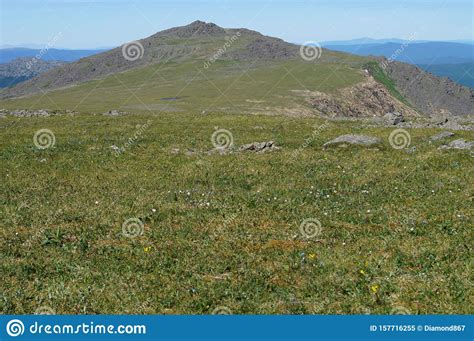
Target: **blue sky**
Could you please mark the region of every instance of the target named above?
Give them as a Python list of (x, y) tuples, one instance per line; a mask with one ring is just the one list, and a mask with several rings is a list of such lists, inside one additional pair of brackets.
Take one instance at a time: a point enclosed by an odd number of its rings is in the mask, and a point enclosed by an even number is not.
[(145, 0), (1, 0), (1, 45), (10, 44), (15, 45), (27, 43), (46, 44), (53, 42), (55, 47), (86, 48), (117, 46), (128, 41), (146, 37), (158, 31), (171, 27), (184, 25), (196, 20), (210, 21), (224, 27), (245, 27), (292, 42), (340, 40), (364, 37), (379, 38), (397, 38), (423, 40), (454, 40), (473, 39), (473, 3), (468, 0), (331, 0), (295, 0), (291, 1), (273, 0), (194, 0), (157, 1)]

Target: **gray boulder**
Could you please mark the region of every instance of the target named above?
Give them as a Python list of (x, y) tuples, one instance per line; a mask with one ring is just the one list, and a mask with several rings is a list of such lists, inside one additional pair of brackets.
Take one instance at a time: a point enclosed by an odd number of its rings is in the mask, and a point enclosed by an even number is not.
[(368, 147), (377, 145), (382, 143), (380, 138), (370, 136), (360, 135), (353, 135), (350, 134), (346, 135), (342, 135), (328, 142), (323, 145), (324, 148), (335, 146), (346, 147), (349, 145), (355, 145)]
[(402, 114), (398, 112), (388, 112), (390, 113), (386, 113), (383, 117), (385, 121), (391, 125), (397, 125), (403, 122), (405, 122), (405, 120)]
[(456, 118), (452, 117), (445, 117), (440, 120), (436, 122), (435, 123), (436, 126), (444, 129), (457, 130), (462, 130), (464, 129), (462, 125), (458, 122)]
[(436, 141), (444, 139), (448, 137), (451, 137), (455, 135), (454, 133), (447, 131), (443, 131), (431, 137), (431, 141)]
[(103, 115), (110, 116), (120, 116), (128, 114), (125, 112), (123, 112), (115, 110), (110, 110), (110, 111), (103, 113)]
[(473, 148), (474, 144), (474, 142), (470, 141), (467, 141), (463, 139), (457, 139), (459, 140), (455, 140), (448, 144), (437, 148), (441, 150), (452, 149), (470, 150)]
[(274, 141), (270, 141), (266, 142), (255, 142), (248, 144), (243, 145), (239, 147), (238, 151), (241, 152), (246, 151), (250, 151), (254, 152), (261, 153), (272, 151), (280, 149), (280, 148), (276, 146)]

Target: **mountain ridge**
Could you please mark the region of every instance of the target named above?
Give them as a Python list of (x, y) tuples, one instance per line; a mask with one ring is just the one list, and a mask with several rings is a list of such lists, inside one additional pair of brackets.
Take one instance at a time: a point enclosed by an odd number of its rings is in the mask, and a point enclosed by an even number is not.
[[(126, 71), (130, 69), (155, 63), (164, 60), (182, 60), (192, 56), (204, 59), (208, 58), (216, 49), (225, 44), (228, 34), (234, 34), (240, 32), (243, 37), (252, 40), (250, 53), (233, 53), (232, 47), (220, 58), (254, 58), (263, 59), (273, 56), (273, 50), (284, 51), (280, 58), (294, 58), (298, 56), (299, 47), (277, 38), (264, 36), (257, 32), (245, 29), (224, 29), (213, 23), (207, 23), (200, 21), (195, 21), (190, 24), (161, 31), (150, 36), (130, 43), (131, 44), (140, 44), (143, 50), (141, 58), (134, 60), (127, 60), (123, 55), (123, 49), (128, 43), (116, 48), (84, 58), (78, 61), (50, 71), (41, 75), (41, 79), (36, 78), (20, 84), (13, 89), (0, 93), (0, 98), (27, 95), (40, 88), (44, 90), (60, 88), (115, 73)], [(212, 40), (219, 37), (223, 40), (215, 46), (205, 47), (210, 44), (208, 40)], [(175, 38), (182, 39), (187, 39), (186, 44), (176, 44)]]
[[(148, 104), (138, 103), (124, 108), (163, 108), (167, 110), (196, 110), (202, 104), (202, 110), (206, 111), (206, 105), (214, 105), (216, 97), (220, 99), (225, 91), (236, 84), (236, 90), (247, 96), (243, 98), (239, 97), (231, 104), (243, 112), (265, 112), (301, 114), (318, 114), (318, 110), (300, 96), (294, 90), (318, 93), (336, 97), (330, 99), (333, 107), (337, 107), (338, 93), (343, 93), (352, 87), (365, 82), (364, 65), (370, 62), (383, 60), (372, 57), (361, 57), (311, 46), (313, 56), (305, 56), (300, 46), (244, 28), (223, 28), (213, 23), (195, 21), (190, 24), (161, 31), (147, 37), (48, 71), (32, 79), (0, 92), (2, 100), (10, 99), (9, 105), (15, 102), (14, 98), (31, 98), (35, 106), (34, 96), (37, 92), (54, 94), (55, 103), (65, 103), (83, 94), (89, 99), (86, 108), (108, 110), (103, 96), (116, 96), (118, 88), (123, 93), (117, 100), (135, 88)], [(458, 115), (473, 114), (473, 92), (435, 77), (423, 77), (424, 86), (431, 92), (425, 96), (417, 88), (404, 83), (404, 76), (420, 77), (419, 70), (414, 66), (403, 64), (403, 68), (393, 67), (388, 70), (396, 86), (404, 85), (403, 95), (411, 103), (416, 102), (426, 115), (448, 112)], [(350, 112), (366, 115), (383, 115), (383, 112), (374, 111), (376, 107), (385, 108), (390, 107), (385, 104), (375, 105), (369, 101), (360, 109), (360, 103), (349, 103)], [(360, 96), (371, 96), (381, 91), (375, 87), (359, 87), (355, 91), (361, 91)], [(162, 105), (159, 98), (182, 98), (171, 105)], [(228, 101), (220, 103), (216, 110), (229, 110)], [(245, 84), (240, 78), (245, 75), (254, 82)], [(433, 98), (441, 98), (435, 105), (426, 104)], [(135, 48), (134, 54), (126, 56), (129, 47)], [(92, 90), (95, 95), (95, 100), (90, 96)], [(186, 97), (179, 96), (184, 90)], [(396, 96), (392, 92), (386, 96)], [(374, 100), (379, 101), (376, 94)]]

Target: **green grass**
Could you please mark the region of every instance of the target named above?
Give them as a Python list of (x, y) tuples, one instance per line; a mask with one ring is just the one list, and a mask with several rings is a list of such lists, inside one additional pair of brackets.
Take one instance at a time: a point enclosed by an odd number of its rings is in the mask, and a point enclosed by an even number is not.
[[(355, 123), (330, 123), (294, 158), (294, 153), (323, 121), (315, 119), (242, 115), (168, 113), (159, 115), (140, 114), (118, 117), (84, 114), (73, 116), (15, 119), (10, 117), (0, 120), (1, 204), (0, 227), (0, 312), (5, 313), (33, 313), (38, 307), (47, 306), (61, 314), (98, 313), (177, 313), (211, 313), (217, 306), (227, 306), (233, 313), (320, 314), (357, 313), (385, 314), (404, 308), (415, 314), (465, 314), (472, 313), (472, 190), (473, 159), (464, 151), (437, 151), (439, 143), (431, 144), (426, 140), (434, 130), (410, 130), (415, 152), (411, 154), (391, 148), (388, 142), (390, 129), (361, 128)], [(269, 154), (185, 155), (185, 150), (206, 151), (213, 148), (210, 139), (215, 127), (231, 130), (236, 145), (257, 141), (275, 140), (283, 149)], [(359, 148), (322, 150), (321, 144), (342, 133), (364, 133), (381, 137), (385, 143), (379, 151)], [(33, 134), (42, 127), (52, 130), (57, 138), (54, 147), (39, 151), (33, 144)], [(122, 222), (131, 217), (141, 218), (145, 226), (143, 236), (132, 238), (122, 235)], [(322, 222), (322, 233), (314, 239), (305, 239), (298, 229), (305, 218), (316, 218)], [(148, 119), (150, 123), (138, 140), (117, 157), (110, 147), (124, 145)], [(108, 89), (117, 97), (126, 95), (112, 79), (107, 79)], [(457, 137), (473, 139), (472, 132), (457, 132)], [(180, 148), (180, 154), (172, 155), (171, 148)], [(67, 91), (79, 93), (85, 89), (78, 87)], [(164, 91), (156, 96), (175, 95)]]
[(387, 75), (377, 62), (370, 62), (365, 65), (369, 72), (374, 78), (378, 82), (384, 85), (390, 93), (393, 96), (403, 103), (413, 108), (413, 106), (408, 101), (398, 90), (396, 86), (394, 81)]
[[(296, 60), (281, 62), (256, 62), (216, 61), (208, 69), (204, 69), (204, 60), (194, 60), (186, 62), (165, 62), (109, 76), (103, 79), (92, 81), (76, 86), (43, 94), (42, 93), (25, 98), (0, 101), (0, 108), (13, 109), (25, 108), (59, 110), (77, 110), (81, 112), (98, 113), (114, 109), (133, 112), (190, 112), (199, 113), (203, 111), (211, 112), (244, 113), (283, 113), (286, 109), (304, 107), (304, 97), (291, 90), (313, 90), (331, 93), (343, 87), (350, 86), (363, 80), (360, 69), (355, 59), (344, 64), (333, 61), (335, 53), (328, 53), (327, 61), (315, 63)], [(162, 98), (182, 96), (178, 101), (163, 101)]]

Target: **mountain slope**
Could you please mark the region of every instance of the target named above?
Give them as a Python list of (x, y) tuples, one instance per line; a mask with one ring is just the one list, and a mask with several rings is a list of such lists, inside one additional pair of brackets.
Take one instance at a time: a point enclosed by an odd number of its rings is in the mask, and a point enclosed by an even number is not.
[(458, 116), (474, 113), (474, 90), (460, 85), (447, 78), (439, 78), (412, 65), (396, 62), (386, 64), (385, 72), (395, 81), (400, 92), (413, 104), (422, 111), (428, 113), (449, 113)]
[[(128, 54), (120, 47), (83, 59), (47, 73), (40, 77), (24, 83), (12, 90), (2, 93), (3, 97), (17, 96), (37, 92), (40, 87), (43, 91), (71, 85), (102, 77), (107, 75), (125, 71), (135, 68), (156, 64), (164, 61), (183, 62), (187, 60), (208, 58), (226, 44), (226, 39), (239, 33), (238, 39), (233, 42), (227, 52), (219, 59), (237, 59), (241, 60), (270, 59), (281, 59), (296, 58), (299, 50), (297, 46), (286, 43), (277, 38), (265, 37), (258, 33), (250, 30), (223, 29), (214, 24), (207, 24), (203, 22), (197, 21), (189, 25), (160, 32), (149, 37), (138, 41), (143, 48), (140, 52), (141, 57), (135, 60), (129, 60), (123, 56)], [(242, 53), (242, 48), (248, 46), (255, 50), (247, 49)], [(282, 52), (275, 58), (275, 51)], [(130, 49), (139, 45), (132, 43)]]
[[(246, 29), (225, 29), (211, 23), (197, 21), (188, 25), (159, 32), (147, 38), (57, 68), (0, 93), (0, 106), (6, 108), (31, 107), (61, 109), (72, 109), (89, 112), (97, 112), (119, 109), (125, 111), (177, 111), (285, 114), (290, 115), (383, 116), (386, 110), (398, 110), (409, 115), (414, 114), (410, 101), (393, 91), (386, 92), (373, 82), (370, 75), (364, 72), (364, 66), (375, 58), (362, 57), (324, 49), (316, 51), (316, 58), (302, 58), (299, 46)], [(462, 92), (455, 109), (469, 107), (471, 99), (469, 92)], [(450, 110), (451, 101), (445, 101), (439, 106), (431, 107), (427, 113)], [(136, 47), (137, 56), (124, 54), (129, 46)], [(337, 109), (340, 100), (344, 100), (344, 110)], [(330, 107), (321, 106), (321, 101), (331, 103)], [(439, 79), (433, 78), (432, 82), (437, 83)]]

